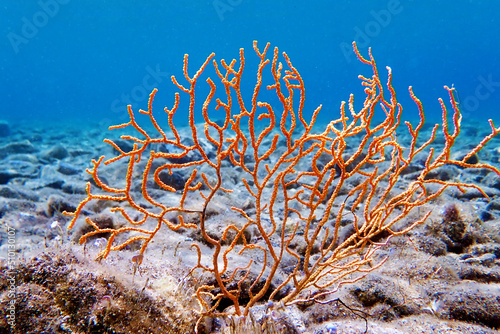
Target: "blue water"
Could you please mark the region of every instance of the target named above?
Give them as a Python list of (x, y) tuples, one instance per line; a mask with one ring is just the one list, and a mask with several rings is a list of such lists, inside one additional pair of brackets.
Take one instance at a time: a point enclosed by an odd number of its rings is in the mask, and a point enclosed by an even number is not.
[[(354, 93), (358, 101), (365, 99), (357, 74), (371, 75), (370, 68), (359, 63), (351, 52), (350, 45), (353, 40), (357, 41), (363, 54), (367, 56), (367, 47), (371, 46), (382, 76), (386, 77), (385, 65), (391, 66), (398, 98), (403, 105), (406, 119), (416, 118), (417, 110), (407, 94), (409, 84), (423, 102), (428, 118), (438, 120), (441, 112), (437, 98), (449, 99), (443, 85), (453, 85), (458, 89), (462, 110), (466, 118), (483, 121), (491, 117), (500, 126), (500, 24), (499, 19), (500, 1), (435, 0), (431, 1), (392, 0), (386, 1), (263, 1), (257, 0), (161, 1), (57, 0), (23, 1), (5, 0), (0, 3), (0, 94), (1, 98), (0, 119), (12, 122), (32, 122), (110, 125), (127, 121), (126, 104), (131, 103), (134, 109), (147, 108), (147, 95), (153, 85), (159, 89), (155, 103), (155, 110), (161, 113), (164, 106), (172, 106), (175, 89), (170, 82), (170, 74), (182, 78), (182, 60), (185, 53), (189, 54), (191, 75), (212, 51), (219, 58), (231, 59), (239, 56), (239, 49), (244, 47), (247, 60), (244, 89), (248, 103), (256, 70), (252, 40), (258, 40), (262, 49), (267, 41), (287, 52), (306, 83), (306, 108), (309, 113), (319, 104), (323, 105), (321, 120), (326, 121), (337, 117), (340, 103)], [(179, 111), (179, 122), (186, 122), (185, 108)], [(202, 81), (200, 91), (206, 95), (206, 83)]]

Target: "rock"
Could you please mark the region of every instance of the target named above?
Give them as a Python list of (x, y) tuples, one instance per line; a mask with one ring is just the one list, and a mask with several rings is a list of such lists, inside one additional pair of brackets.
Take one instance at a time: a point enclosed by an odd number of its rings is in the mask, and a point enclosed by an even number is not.
[(75, 175), (81, 172), (82, 171), (78, 168), (70, 164), (62, 162), (60, 162), (57, 167), (57, 171), (62, 174), (67, 175)]
[(93, 152), (89, 150), (87, 150), (79, 147), (77, 148), (73, 148), (68, 150), (68, 151), (72, 157), (77, 157), (82, 156), (89, 155), (89, 156), (93, 154)]
[(24, 199), (32, 201), (38, 201), (39, 199), (38, 195), (35, 193), (21, 186), (17, 185), (0, 185), (0, 196), (3, 197), (13, 199)]
[(86, 187), (85, 183), (81, 182), (65, 182), (62, 186), (61, 190), (65, 193), (70, 194), (86, 194)]
[[(464, 199), (469, 200), (476, 199), (485, 198), (484, 194), (482, 192), (475, 188), (466, 188), (464, 193), (459, 190), (455, 188), (451, 188), (450, 194), (454, 197), (458, 199)], [(500, 190), (495, 188), (491, 188), (481, 184), (481, 188), (484, 193), (491, 198), (496, 197), (500, 195)]]
[[(114, 229), (116, 228), (114, 221), (113, 215), (107, 212), (104, 212), (99, 214), (91, 216), (90, 218), (99, 228), (103, 229), (107, 228)], [(93, 227), (86, 223), (85, 223), (78, 226), (77, 230), (74, 232), (74, 236), (75, 240), (79, 240), (81, 236), (85, 235), (85, 234), (96, 230)], [(88, 240), (91, 240), (99, 238), (108, 238), (111, 233), (102, 233), (89, 237)]]
[(350, 293), (367, 308), (379, 304), (386, 304), (392, 307), (392, 310), (395, 314), (389, 317), (408, 315), (418, 312), (411, 305), (405, 303), (406, 296), (402, 293), (403, 289), (391, 281), (375, 274), (370, 274), (363, 279), (362, 283), (356, 285), (351, 288)]
[(490, 173), (489, 173), (483, 178), (482, 183), (486, 185), (487, 187), (494, 188), (500, 190), (500, 177), (496, 174), (492, 172)]
[[(474, 154), (468, 158), (465, 162), (468, 164), (475, 164), (479, 163), (479, 158), (477, 154)], [(464, 156), (466, 155), (462, 154), (458, 156), (457, 155), (456, 160), (461, 161), (466, 157)]]
[(61, 145), (57, 145), (45, 152), (45, 157), (51, 159), (61, 160), (69, 156), (69, 154), (65, 147), (64, 147)]
[(500, 244), (492, 242), (489, 243), (479, 244), (474, 245), (470, 247), (470, 253), (477, 256), (477, 255), (490, 254), (494, 254), (496, 258), (500, 258)]
[(500, 211), (500, 202), (498, 201), (491, 201), (491, 203), (490, 201), (486, 207), (486, 210), (495, 210)]
[[(173, 283), (165, 283), (169, 289), (169, 295), (160, 301), (146, 293), (139, 295), (136, 290), (110, 274), (92, 268), (86, 259), (70, 253), (53, 251), (25, 261), (12, 268), (0, 263), (1, 273), (15, 272), (16, 284), (16, 326), (11, 332), (7, 323), (9, 299), (3, 297), (0, 301), (0, 314), (2, 333), (67, 333), (83, 325), (88, 333), (142, 333), (142, 328), (155, 328), (144, 332), (155, 334), (164, 333), (180, 334), (194, 332), (194, 324), (197, 320), (196, 315), (190, 308), (184, 306), (191, 297), (189, 289), (177, 289)], [(8, 285), (4, 282), (1, 287), (2, 296), (8, 293)], [(137, 320), (130, 321), (132, 313)], [(107, 321), (111, 315), (113, 320)], [(168, 312), (163, 311), (167, 306)]]
[(448, 181), (452, 179), (461, 172), (454, 166), (443, 166), (443, 167), (436, 170), (431, 171), (425, 178), (427, 180), (432, 179), (436, 179), (442, 181)]
[(23, 140), (25, 141), (15, 142), (9, 143), (0, 147), (0, 159), (1, 159), (10, 154), (23, 153), (33, 153), (38, 152), (38, 149), (33, 146), (29, 140)]
[[(185, 184), (186, 180), (184, 178), (181, 173), (175, 171), (171, 174), (166, 170), (162, 170), (158, 175), (160, 180), (165, 184), (169, 186), (174, 188), (176, 190), (180, 190), (184, 189)], [(155, 186), (159, 187), (158, 185)]]
[(57, 167), (53, 165), (44, 165), (41, 170), (40, 177), (37, 181), (38, 181), (40, 187), (48, 187), (56, 189), (61, 189), (65, 181), (65, 176), (57, 172)]
[(449, 288), (440, 295), (442, 308), (440, 315), (455, 320), (477, 323), (482, 324), (491, 328), (500, 328), (500, 287), (497, 285), (486, 285), (470, 282), (465, 282), (456, 286)]
[(480, 265), (468, 265), (461, 269), (458, 274), (460, 279), (474, 281), (484, 283), (500, 283), (500, 270), (496, 268), (491, 269)]
[(419, 247), (420, 250), (425, 252), (434, 256), (438, 256), (445, 255), (447, 252), (447, 247), (445, 243), (441, 240), (435, 237), (429, 236), (422, 236), (422, 237), (418, 239)]
[(484, 222), (494, 219), (494, 218), (493, 214), (490, 211), (482, 210), (479, 213), (479, 218)]
[(51, 217), (57, 214), (61, 214), (65, 211), (70, 212), (74, 212), (76, 209), (76, 207), (64, 198), (60, 196), (56, 195), (50, 195), (47, 201), (47, 211), (46, 211), (48, 216)]
[(485, 238), (494, 242), (500, 243), (500, 219), (493, 219), (483, 223), (484, 228), (482, 232)]
[(17, 160), (7, 160), (0, 165), (0, 184), (7, 184), (11, 179), (18, 178), (34, 178), (38, 176), (38, 166), (27, 161)]
[(409, 174), (413, 176), (414, 175), (416, 179), (416, 176), (420, 175), (420, 172), (423, 170), (424, 166), (423, 166), (418, 163), (410, 163), (401, 173), (402, 177), (404, 175), (409, 175)]
[[(127, 153), (133, 150), (133, 143), (130, 141), (121, 139), (117, 139), (112, 141), (124, 152)], [(113, 151), (117, 152), (116, 150)]]

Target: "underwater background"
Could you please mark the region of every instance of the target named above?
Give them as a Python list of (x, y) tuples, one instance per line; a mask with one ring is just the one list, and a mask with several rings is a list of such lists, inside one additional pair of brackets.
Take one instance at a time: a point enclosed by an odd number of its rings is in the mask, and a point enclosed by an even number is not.
[(421, 1), (404, 0), (364, 1), (254, 1), (244, 0), (166, 1), (53, 0), (27, 1), (2, 0), (0, 4), (0, 90), (1, 94), (0, 121), (103, 127), (128, 121), (126, 105), (131, 103), (134, 109), (146, 108), (148, 96), (153, 87), (160, 89), (155, 99), (156, 112), (172, 105), (174, 88), (170, 80), (171, 74), (181, 78), (183, 55), (188, 52), (191, 76), (211, 52), (215, 52), (217, 60), (239, 58), (239, 48), (245, 48), (248, 95), (252, 92), (257, 64), (251, 41), (257, 40), (261, 49), (268, 42), (287, 53), (305, 81), (308, 113), (322, 103), (321, 120), (328, 121), (337, 117), (340, 103), (354, 93), (360, 103), (364, 98), (358, 74), (369, 75), (370, 69), (358, 61), (352, 51), (351, 43), (354, 39), (365, 57), (370, 45), (381, 72), (388, 66), (392, 67), (394, 84), (406, 118), (417, 118), (417, 111), (408, 94), (408, 86), (412, 85), (415, 93), (423, 102), (427, 119), (438, 121), (442, 114), (437, 98), (449, 99), (443, 85), (454, 86), (458, 90), (461, 108), (465, 118), (485, 122), (490, 117), (499, 124), (500, 80), (500, 46), (499, 1), (445, 0)]
[[(210, 0), (177, 1), (165, 0), (0, 0), (0, 333), (191, 333), (200, 326), (200, 334), (299, 333), (455, 333), (500, 334), (500, 0), (318, 0), (314, 1)], [(256, 100), (269, 103), (279, 122), (266, 119), (267, 105), (257, 110), (259, 122), (236, 123), (224, 133), (225, 144), (218, 144), (199, 124), (187, 128), (189, 96), (182, 93), (174, 119), (177, 141), (172, 144), (172, 126), (166, 123), (164, 107), (172, 108), (177, 88), (170, 77), (187, 86), (183, 71), (184, 54), (189, 54), (188, 74), (192, 77), (213, 51), (218, 62), (239, 59), (243, 47), (245, 63), (240, 90), (247, 109), (251, 108), (259, 60), (253, 48), (254, 40), (261, 51), (270, 43), (266, 58), (272, 60), (274, 47), (287, 54), (305, 82), (305, 118), (308, 122), (317, 106), (323, 106), (311, 133), (300, 124), (290, 137), (291, 112), (282, 117), (283, 103), (265, 85), (274, 84), (269, 63), (263, 71), (263, 85)], [(373, 70), (353, 53), (352, 41), (366, 59), (371, 47), (383, 85), (385, 101), (389, 101), (387, 65), (392, 69), (392, 85), (404, 111), (395, 135), (391, 114), (385, 115), (383, 106), (374, 108), (376, 117), (362, 113), (357, 126), (334, 138), (339, 129), (324, 124), (339, 118), (339, 107), (354, 94), (354, 110), (359, 112), (366, 97), (359, 75), (372, 78)], [(214, 98), (229, 99), (210, 63), (196, 85), (195, 121), (203, 122), (202, 105), (211, 89), (206, 80), (211, 77), (217, 86)], [(452, 88), (463, 116), (459, 138), (455, 127), (443, 121), (439, 97), (448, 110), (448, 120), (453, 117), (446, 85)], [(441, 130), (426, 125), (408, 130), (402, 121), (419, 122), (419, 110), (407, 91), (410, 85), (423, 104), (427, 124), (439, 123)], [(129, 122), (128, 103), (142, 128), (154, 139), (146, 140), (132, 128), (110, 131), (108, 127)], [(148, 116), (137, 111), (146, 108), (152, 88), (158, 88), (153, 104), (154, 118), (166, 133), (154, 129)], [(225, 317), (238, 302), (243, 307), (252, 306), (249, 318)], [(227, 116), (212, 98), (207, 112), (214, 123)], [(318, 279), (306, 294), (299, 276)], [(210, 320), (199, 318), (204, 307), (217, 311)], [(282, 303), (294, 290), (301, 293), (288, 306)], [(233, 115), (240, 113), (233, 91)], [(234, 300), (220, 290), (236, 292)], [(296, 109), (300, 94), (292, 94)], [(103, 250), (112, 252), (102, 260)], [(318, 287), (325, 282), (329, 292)], [(247, 324), (256, 330), (243, 331)]]

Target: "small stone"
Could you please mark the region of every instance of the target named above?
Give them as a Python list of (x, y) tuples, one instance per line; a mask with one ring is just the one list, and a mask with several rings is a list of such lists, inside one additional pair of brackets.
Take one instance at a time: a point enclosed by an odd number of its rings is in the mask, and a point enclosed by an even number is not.
[(54, 159), (61, 160), (69, 156), (69, 154), (67, 150), (61, 145), (56, 145), (48, 151), (46, 153), (46, 157)]
[(79, 169), (70, 164), (61, 162), (58, 164), (57, 171), (60, 173), (66, 175), (74, 175), (79, 173), (80, 171)]

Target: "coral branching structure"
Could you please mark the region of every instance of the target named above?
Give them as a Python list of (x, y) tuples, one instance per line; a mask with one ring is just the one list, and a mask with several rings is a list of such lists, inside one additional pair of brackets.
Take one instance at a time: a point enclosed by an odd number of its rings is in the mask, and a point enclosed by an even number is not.
[[(431, 146), (440, 126), (435, 126), (426, 138), (420, 138), (424, 123), (423, 105), (410, 88), (409, 93), (419, 112), (420, 120), (418, 125), (400, 124), (402, 108), (393, 89), (391, 68), (387, 67), (388, 81), (383, 84), (370, 49), (368, 58), (363, 57), (353, 42), (354, 50), (360, 61), (371, 68), (372, 77), (359, 76), (366, 95), (360, 110), (356, 111), (353, 95), (341, 105), (339, 117), (317, 131), (315, 124), (321, 108), (305, 114), (305, 89), (303, 80), (286, 53), (271, 52), (268, 44), (260, 50), (255, 41), (253, 47), (259, 62), (251, 100), (243, 92), (242, 85), (245, 57), (241, 48), (238, 60), (218, 62), (212, 53), (191, 77), (188, 70), (188, 55), (184, 59), (184, 82), (173, 76), (171, 81), (179, 89), (171, 109), (165, 108), (168, 124), (162, 127), (153, 114), (152, 105), (157, 89), (151, 93), (147, 110), (139, 110), (151, 123), (150, 131), (140, 126), (132, 107), (128, 106), (129, 122), (109, 128), (136, 130), (140, 136), (122, 135), (121, 139), (133, 143), (133, 149), (125, 150), (115, 141), (105, 139), (119, 153), (114, 158), (93, 160), (93, 168), (87, 170), (92, 176), (97, 187), (87, 184), (87, 196), (76, 209), (68, 228), (72, 228), (90, 201), (110, 201), (114, 211), (125, 224), (116, 228), (101, 228), (88, 216), (85, 221), (94, 228), (80, 238), (82, 244), (93, 236), (107, 237), (107, 245), (99, 255), (100, 259), (139, 240), (141, 246), (136, 261), (141, 262), (146, 248), (161, 228), (198, 230), (208, 248), (195, 241), (191, 247), (198, 260), (192, 271), (205, 271), (214, 277), (213, 284), (200, 286), (196, 292), (202, 317), (230, 314), (245, 316), (259, 300), (273, 300), (285, 305), (308, 301), (325, 302), (340, 285), (354, 281), (385, 263), (375, 253), (389, 238), (406, 233), (429, 217), (430, 211), (422, 210), (418, 219), (409, 219), (410, 213), (434, 200), (450, 187), (465, 191), (472, 188), (484, 193), (477, 185), (453, 179), (444, 181), (432, 175), (446, 164), (465, 168), (484, 168), (500, 176), (500, 171), (486, 163), (469, 164), (467, 159), (480, 151), (486, 143), (500, 132), (490, 119), (491, 132), (460, 160), (451, 158), (451, 150), (459, 134), (461, 115), (453, 88), (446, 87), (453, 114), (448, 116), (448, 108), (441, 99), (444, 145), (439, 150)], [(226, 203), (241, 220), (239, 224), (229, 223), (221, 229), (218, 237), (208, 233), (207, 209), (218, 193), (232, 193), (234, 183), (227, 183), (222, 171), (229, 164), (239, 171), (241, 181), (252, 203), (252, 211)], [(124, 159), (129, 163), (122, 187), (115, 187), (99, 177), (100, 166), (115, 164)], [(189, 118), (190, 138), (183, 137), (173, 121), (185, 100)], [(178, 196), (177, 206), (167, 206), (151, 196), (151, 185)], [(216, 79), (206, 78), (209, 94), (201, 105), (195, 92), (201, 77), (211, 66)], [(175, 188), (162, 181), (161, 174), (179, 172), (186, 176), (183, 186)], [(418, 155), (421, 168), (402, 188), (401, 178)], [(352, 222), (352, 233), (342, 237), (340, 231), (346, 217)], [(397, 140), (396, 129), (410, 132), (405, 145)], [(214, 110), (225, 115), (222, 121), (210, 117)], [(265, 88), (276, 96), (265, 101)], [(219, 307), (223, 301), (233, 306), (225, 311)], [(205, 120), (201, 128), (196, 125), (195, 116)], [(145, 228), (147, 221), (154, 222), (154, 228)], [(176, 149), (159, 150), (159, 144)], [(141, 188), (131, 186), (140, 180)], [(127, 236), (118, 242), (117, 235)], [(186, 201), (196, 197), (199, 201)]]

